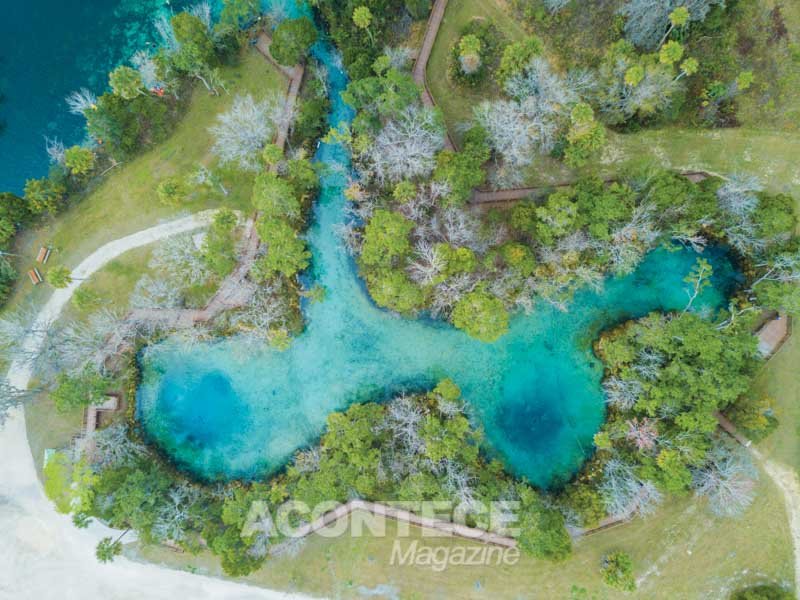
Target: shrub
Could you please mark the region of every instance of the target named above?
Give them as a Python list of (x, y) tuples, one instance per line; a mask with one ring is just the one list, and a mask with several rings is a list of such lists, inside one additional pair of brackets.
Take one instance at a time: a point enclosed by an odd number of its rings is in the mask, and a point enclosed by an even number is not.
[(602, 561), (602, 574), (604, 582), (614, 588), (624, 591), (634, 591), (636, 588), (636, 584), (633, 574), (633, 564), (631, 558), (627, 553), (618, 551), (605, 556)]

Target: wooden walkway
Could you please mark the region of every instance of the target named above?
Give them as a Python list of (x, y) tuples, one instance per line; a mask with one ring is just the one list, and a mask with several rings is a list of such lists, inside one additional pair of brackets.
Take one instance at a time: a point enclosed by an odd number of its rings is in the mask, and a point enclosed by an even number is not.
[[(574, 181), (569, 183), (560, 183), (547, 186), (494, 190), (476, 189), (469, 203), (486, 208), (501, 208), (509, 206), (523, 199), (543, 199), (554, 190), (568, 187), (574, 185)], [(703, 171), (694, 170), (681, 172), (682, 175), (694, 183), (698, 183), (714, 174)], [(618, 180), (617, 176), (604, 179), (607, 184)]]
[(768, 358), (776, 353), (788, 338), (791, 332), (791, 320), (786, 314), (779, 314), (765, 323), (764, 323), (757, 333), (759, 340), (758, 348), (759, 352), (763, 357)]
[[(412, 74), (415, 81), (421, 90), (422, 101), (425, 106), (433, 108), (436, 104), (427, 84), (427, 65), (449, 0), (435, 0), (427, 25), (422, 45), (413, 68)], [(457, 149), (449, 131), (445, 127), (445, 148), (452, 151)]]
[[(255, 291), (254, 286), (248, 284), (247, 277), (261, 248), (261, 241), (258, 236), (255, 225), (258, 217), (258, 212), (246, 221), (243, 235), (245, 246), (233, 272), (225, 278), (214, 295), (202, 309), (132, 309), (124, 320), (130, 323), (145, 323), (156, 324), (167, 329), (186, 329), (212, 320), (225, 311), (246, 306)], [(270, 38), (262, 31), (256, 43), (256, 47), (263, 56), (277, 67), (289, 79), (287, 95), (282, 116), (275, 133), (274, 142), (281, 150), (285, 147), (293, 119), (294, 109), (306, 69), (303, 64), (288, 68), (277, 63), (269, 52)], [(120, 348), (110, 345), (106, 357), (106, 361), (120, 353)]]

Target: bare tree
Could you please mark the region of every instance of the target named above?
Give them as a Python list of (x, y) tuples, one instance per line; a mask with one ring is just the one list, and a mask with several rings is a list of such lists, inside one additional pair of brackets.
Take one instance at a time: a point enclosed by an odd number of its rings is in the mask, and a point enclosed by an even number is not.
[(149, 265), (152, 270), (161, 274), (161, 278), (175, 287), (180, 289), (205, 282), (210, 275), (207, 265), (203, 259), (198, 245), (195, 241), (195, 234), (189, 233), (170, 237), (157, 245), (153, 252)]
[(444, 145), (443, 127), (435, 111), (429, 108), (418, 106), (412, 106), (406, 109), (398, 117), (391, 120), (384, 126), (364, 155), (364, 164), (369, 174), (382, 184), (389, 182), (395, 183), (402, 180), (429, 176), (435, 166), (435, 155)]
[(627, 428), (626, 435), (626, 439), (634, 444), (639, 452), (650, 451), (654, 449), (659, 436), (657, 422), (653, 419), (647, 417), (640, 419), (635, 417), (626, 421)]
[(27, 401), (34, 397), (34, 392), (30, 390), (25, 390), (19, 389), (10, 384), (4, 376), (0, 381), (0, 428), (2, 427), (13, 409), (23, 405)]
[(210, 31), (212, 26), (211, 13), (211, 8), (208, 2), (204, 1), (195, 4), (190, 7), (188, 12), (198, 18), (206, 27)]
[(637, 379), (624, 379), (614, 376), (606, 379), (603, 383), (603, 388), (607, 404), (613, 405), (619, 409), (625, 411), (632, 409), (643, 393), (643, 386)]
[(321, 457), (321, 452), (319, 446), (315, 446), (306, 450), (298, 451), (295, 456), (294, 461), (294, 468), (300, 473), (307, 473), (316, 472), (319, 468)]
[(643, 516), (651, 514), (662, 500), (663, 496), (652, 481), (640, 479), (635, 473), (634, 466), (615, 457), (609, 460), (604, 467), (604, 475), (599, 490), (609, 514), (616, 517), (626, 517), (636, 514)]
[(141, 77), (143, 86), (148, 89), (152, 89), (158, 87), (162, 87), (166, 84), (158, 78), (158, 72), (156, 64), (151, 55), (144, 51), (139, 50), (131, 57), (131, 63), (138, 71)]
[(56, 164), (63, 164), (65, 157), (65, 147), (62, 141), (57, 138), (51, 138), (44, 136), (46, 152), (51, 163)]
[(271, 329), (284, 326), (286, 321), (287, 308), (278, 289), (271, 282), (255, 289), (248, 304), (240, 311), (231, 316), (231, 323), (240, 330), (244, 335), (261, 340), (266, 339)]
[(384, 48), (384, 55), (388, 57), (392, 68), (399, 70), (403, 70), (408, 66), (412, 59), (412, 50), (409, 48), (404, 46), (390, 47), (388, 46)]
[(258, 153), (271, 138), (275, 131), (276, 125), (281, 119), (283, 114), (283, 100), (274, 95), (257, 103), (250, 94), (243, 96), (236, 95), (230, 110), (217, 116), (218, 123), (209, 129), (216, 139), (211, 151), (218, 156), (222, 164), (234, 163), (244, 170), (258, 170), (259, 166)]
[(12, 311), (8, 311), (0, 320), (0, 354), (6, 362), (10, 363), (15, 361), (24, 364), (29, 365), (37, 360), (40, 356), (42, 351), (40, 346), (30, 343), (31, 338), (46, 334), (50, 329), (52, 324), (48, 322), (39, 322), (38, 313), (33, 307), (26, 306)]
[(420, 435), (420, 430), (424, 420), (424, 412), (415, 399), (404, 395), (401, 395), (389, 403), (384, 420), (381, 426), (392, 434), (394, 442), (402, 448), (407, 455), (418, 455), (424, 453), (425, 445)]
[(755, 494), (755, 484), (758, 474), (747, 451), (740, 447), (718, 442), (707, 455), (707, 462), (703, 467), (693, 470), (693, 481), (692, 486), (697, 495), (708, 497), (710, 511), (719, 516), (732, 517), (741, 515), (753, 501)]
[(192, 509), (201, 497), (199, 491), (189, 483), (183, 482), (169, 489), (167, 493), (167, 501), (160, 506), (153, 528), (153, 533), (156, 539), (164, 541), (180, 542), (186, 539), (186, 534), (191, 518)]
[(177, 40), (169, 17), (165, 13), (161, 13), (154, 19), (153, 24), (160, 38), (162, 46), (171, 52), (178, 50), (181, 47)]
[(763, 269), (763, 273), (755, 280), (750, 289), (754, 289), (758, 285), (766, 281), (785, 283), (800, 281), (800, 251), (793, 253), (783, 253), (773, 257), (770, 261), (759, 263), (755, 266), (759, 269)]
[(434, 286), (431, 310), (432, 317), (449, 317), (456, 305), (464, 295), (474, 290), (478, 283), (478, 279), (474, 275), (466, 273), (460, 273)]
[(97, 98), (95, 94), (86, 88), (83, 87), (78, 90), (70, 93), (65, 98), (69, 111), (73, 114), (80, 115), (84, 115), (86, 111), (95, 107), (97, 102)]
[(131, 295), (130, 300), (131, 307), (138, 309), (167, 309), (180, 307), (183, 303), (183, 296), (178, 288), (170, 280), (163, 278), (155, 279), (149, 275), (144, 275), (137, 283)]
[(415, 253), (415, 259), (409, 263), (407, 269), (410, 279), (416, 283), (422, 285), (430, 285), (442, 272), (446, 265), (444, 259), (436, 249), (436, 247), (424, 241), (417, 242)]
[(142, 457), (147, 453), (147, 447), (132, 438), (127, 423), (118, 423), (96, 431), (91, 436), (94, 447), (92, 455), (92, 463), (101, 470), (107, 468), (128, 465)]
[(42, 344), (42, 350), (37, 359), (37, 364), (41, 373), (47, 377), (60, 372), (79, 374), (87, 368), (103, 373), (105, 360), (127, 346), (137, 331), (134, 326), (112, 310), (103, 309), (91, 315), (87, 321), (72, 321), (49, 328)]
[(724, 0), (627, 0), (619, 12), (626, 18), (625, 27), (625, 33), (627, 38), (636, 45), (649, 50), (655, 49), (662, 38), (669, 25), (669, 15), (676, 7), (685, 6), (689, 11), (690, 21), (703, 21), (712, 5), (719, 4), (724, 4)]

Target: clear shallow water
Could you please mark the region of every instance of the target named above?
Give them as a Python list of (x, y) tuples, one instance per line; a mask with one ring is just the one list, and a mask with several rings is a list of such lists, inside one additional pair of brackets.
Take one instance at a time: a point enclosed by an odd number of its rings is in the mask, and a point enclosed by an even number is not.
[[(138, 394), (138, 414), (148, 436), (181, 467), (204, 479), (252, 478), (279, 469), (297, 449), (314, 443), (322, 432), (327, 415), (354, 402), (386, 398), (401, 389), (425, 387), (446, 376), (458, 383), (475, 419), (483, 425), (491, 447), (512, 471), (543, 487), (573, 473), (591, 452), (592, 438), (605, 416), (600, 384), (602, 368), (591, 352), (591, 343), (603, 327), (656, 310), (682, 309), (688, 300), (682, 281), (696, 260), (695, 253), (655, 250), (631, 276), (608, 280), (602, 295), (585, 290), (577, 294), (567, 314), (541, 304), (533, 314), (513, 317), (509, 334), (494, 344), (479, 343), (446, 324), (422, 320), (406, 320), (376, 308), (369, 299), (351, 261), (341, 247), (334, 230), (343, 217), (345, 175), (350, 161), (340, 145), (322, 145), (316, 159), (334, 169), (323, 178), (323, 189), (308, 236), (314, 258), (312, 277), (326, 288), (325, 301), (305, 306), (307, 329), (286, 352), (248, 345), (234, 339), (220, 340), (186, 350), (168, 340), (150, 349), (143, 360), (143, 381)], [(720, 306), (735, 285), (737, 275), (722, 249), (709, 249), (703, 254), (714, 266), (713, 283), (695, 304), (696, 308)], [(317, 44), (316, 55), (328, 68), (333, 101), (332, 124), (353, 117), (338, 95), (347, 82), (328, 46)]]
[[(25, 179), (47, 174), (48, 163), (43, 136), (57, 137), (69, 144), (80, 143), (85, 136), (83, 118), (68, 113), (64, 98), (69, 92), (84, 86), (99, 94), (107, 88), (107, 72), (128, 59), (134, 52), (156, 42), (152, 21), (159, 12), (169, 10), (166, 0), (29, 0), (3, 3), (3, 15), (0, 21), (0, 92), (5, 98), (0, 104), (0, 122), (6, 125), (0, 131), (0, 190), (21, 192)], [(176, 11), (189, 4), (190, 0), (172, 0), (171, 5)]]

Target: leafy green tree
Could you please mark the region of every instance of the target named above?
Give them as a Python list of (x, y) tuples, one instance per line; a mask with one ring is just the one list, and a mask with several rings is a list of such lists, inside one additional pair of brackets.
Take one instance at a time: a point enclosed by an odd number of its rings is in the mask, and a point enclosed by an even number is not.
[(501, 86), (510, 78), (515, 75), (522, 72), (525, 67), (530, 63), (531, 59), (541, 54), (543, 50), (543, 45), (540, 39), (535, 36), (530, 36), (525, 39), (520, 41), (511, 43), (505, 47), (501, 59), (497, 72), (496, 78)]
[(132, 100), (126, 100), (112, 93), (106, 93), (99, 97), (95, 109), (86, 111), (87, 127), (88, 132), (109, 155), (118, 160), (123, 160), (130, 157), (144, 148), (164, 140), (171, 130), (173, 114), (164, 100), (148, 94), (138, 96)]
[(476, 339), (488, 343), (494, 342), (508, 332), (509, 316), (508, 312), (501, 301), (487, 292), (482, 287), (465, 295), (455, 306), (452, 316), (452, 321), (454, 325)]
[(102, 563), (108, 563), (113, 561), (115, 557), (122, 553), (122, 544), (119, 539), (115, 540), (111, 537), (104, 537), (98, 544), (95, 552), (97, 560)]
[(738, 91), (744, 91), (750, 88), (755, 80), (755, 77), (752, 71), (742, 71), (737, 77), (735, 81)]
[(233, 233), (238, 220), (235, 214), (229, 209), (223, 208), (215, 215), (214, 220), (203, 241), (201, 252), (203, 260), (210, 270), (218, 277), (223, 278), (232, 271), (237, 262), (235, 243)]
[(424, 307), (426, 296), (424, 291), (410, 280), (403, 271), (391, 269), (381, 269), (368, 273), (367, 278), (368, 291), (378, 306), (384, 307), (402, 314), (412, 314)]
[(253, 205), (268, 218), (288, 219), (294, 222), (298, 222), (301, 214), (301, 204), (291, 184), (285, 179), (270, 171), (263, 171), (256, 176), (253, 188)]
[(632, 215), (636, 196), (635, 192), (627, 185), (615, 182), (607, 185), (600, 179), (596, 177), (581, 178), (574, 187), (574, 199), (578, 207), (581, 222), (587, 223), (587, 230), (594, 237), (605, 242), (611, 238), (610, 231), (617, 225), (628, 221)]
[(311, 46), (317, 39), (317, 32), (312, 21), (305, 16), (298, 19), (285, 20), (275, 29), (270, 49), (272, 55), (281, 65), (292, 66), (302, 61), (307, 54)]
[(444, 262), (444, 266), (442, 272), (445, 277), (449, 277), (461, 273), (470, 273), (475, 271), (478, 262), (475, 254), (470, 248), (464, 247), (455, 247), (443, 242), (435, 245), (435, 250)]
[(411, 75), (397, 70), (393, 68), (389, 68), (381, 73), (350, 82), (342, 95), (342, 99), (360, 113), (353, 124), (353, 130), (357, 133), (376, 130), (380, 124), (380, 119), (395, 117), (401, 114), (403, 110), (419, 99), (419, 90)]
[(190, 193), (190, 188), (183, 177), (175, 176), (171, 176), (161, 181), (157, 187), (157, 194), (161, 202), (168, 206), (179, 206), (189, 199)]
[(676, 79), (679, 79), (685, 76), (690, 76), (694, 74), (698, 71), (699, 67), (699, 61), (693, 57), (689, 57), (681, 62), (680, 67), (680, 73)]
[(535, 557), (556, 561), (563, 561), (570, 555), (572, 550), (571, 539), (566, 529), (563, 516), (557, 510), (545, 507), (543, 503), (534, 490), (521, 484), (519, 493), (521, 502), (521, 506), (518, 520), (519, 534), (517, 539), (520, 550), (525, 554)]
[(465, 134), (462, 151), (456, 152), (445, 150), (437, 154), (437, 164), (434, 174), (434, 180), (446, 182), (450, 190), (444, 201), (445, 205), (456, 206), (461, 206), (468, 200), (473, 190), (485, 182), (486, 174), (482, 165), (489, 160), (491, 151), (487, 142), (487, 135), (483, 128), (477, 126), (472, 128)]
[(589, 529), (597, 527), (600, 522), (606, 515), (606, 510), (602, 497), (597, 489), (594, 485), (579, 483), (572, 483), (566, 488), (561, 500), (565, 505), (576, 513), (581, 520), (582, 527)]
[(677, 494), (685, 493), (689, 488), (692, 481), (692, 476), (686, 463), (686, 459), (682, 456), (679, 450), (667, 448), (661, 450), (657, 456), (656, 461), (659, 471), (658, 480), (665, 490), (670, 493)]
[(458, 43), (458, 50), (459, 62), (463, 73), (468, 74), (473, 74), (481, 67), (481, 40), (477, 35), (469, 34), (461, 37)]
[(252, 23), (258, 17), (260, 10), (260, 4), (258, 0), (223, 0), (223, 7), (220, 14), (220, 21), (225, 24), (238, 29), (245, 27)]
[(353, 22), (358, 28), (366, 31), (372, 43), (374, 43), (374, 39), (370, 30), (370, 26), (372, 22), (372, 14), (368, 6), (359, 6), (354, 9), (353, 14)]
[(601, 564), (603, 579), (606, 584), (614, 588), (624, 591), (630, 592), (636, 590), (636, 583), (633, 574), (633, 564), (630, 555), (624, 552), (617, 551), (609, 554), (604, 557)]
[(659, 55), (659, 61), (663, 64), (672, 65), (680, 61), (684, 53), (684, 48), (678, 41), (669, 41), (660, 48)]
[(53, 288), (61, 289), (66, 287), (71, 284), (73, 280), (72, 277), (71, 272), (65, 265), (57, 265), (50, 268), (47, 273), (47, 280)]
[(283, 220), (271, 218), (260, 218), (257, 224), (257, 230), (260, 237), (267, 246), (267, 254), (258, 260), (259, 269), (264, 273), (280, 273), (287, 277), (292, 277), (307, 267), (310, 261), (311, 254), (307, 248), (306, 243), (294, 228)]
[(180, 70), (189, 73), (203, 70), (215, 62), (214, 42), (205, 23), (197, 16), (187, 12), (181, 12), (174, 15), (170, 20), (176, 39), (180, 46), (179, 50), (172, 57), (173, 64)]
[(65, 514), (71, 513), (72, 493), (71, 487), (72, 481), (71, 475), (72, 471), (72, 465), (68, 457), (62, 452), (54, 452), (47, 460), (43, 468), (44, 491), (46, 495), (54, 504), (58, 512)]
[(411, 250), (409, 236), (415, 224), (398, 213), (379, 208), (373, 214), (364, 231), (364, 241), (361, 254), (359, 259), (362, 265), (369, 267), (393, 267), (410, 254)]
[(416, 186), (412, 181), (405, 180), (398, 183), (395, 187), (392, 194), (395, 200), (402, 203), (412, 200), (416, 195), (417, 191)]
[(120, 66), (109, 73), (109, 83), (114, 94), (125, 100), (130, 100), (142, 94), (144, 88), (140, 72), (128, 66)]
[(605, 131), (602, 125), (595, 120), (593, 109), (587, 104), (582, 102), (575, 105), (570, 113), (571, 125), (567, 135), (568, 146), (565, 150), (565, 162), (572, 167), (579, 167), (584, 165), (590, 157), (598, 152), (605, 144)]
[(95, 166), (95, 156), (92, 150), (78, 146), (74, 146), (67, 149), (64, 156), (64, 163), (72, 175), (83, 176), (91, 172)]
[(66, 192), (64, 185), (45, 177), (40, 179), (28, 179), (25, 184), (24, 191), (24, 198), (28, 205), (30, 212), (37, 215), (46, 212), (53, 214), (57, 211), (62, 200)]
[(567, 189), (558, 191), (550, 195), (544, 205), (535, 209), (536, 221), (536, 236), (544, 245), (551, 245), (559, 238), (568, 235), (578, 229), (580, 224), (578, 206), (572, 199), (572, 191)]
[(529, 247), (517, 242), (507, 242), (500, 247), (500, 254), (505, 264), (522, 277), (528, 277), (533, 274), (536, 264), (536, 260), (533, 253)]
[(57, 375), (55, 389), (51, 392), (50, 396), (58, 412), (66, 412), (73, 409), (101, 403), (104, 399), (110, 384), (110, 380), (88, 366), (84, 371), (77, 375), (72, 375), (62, 372)]

